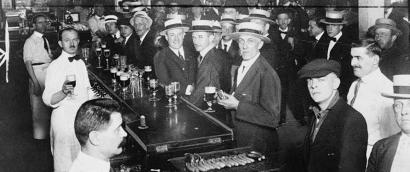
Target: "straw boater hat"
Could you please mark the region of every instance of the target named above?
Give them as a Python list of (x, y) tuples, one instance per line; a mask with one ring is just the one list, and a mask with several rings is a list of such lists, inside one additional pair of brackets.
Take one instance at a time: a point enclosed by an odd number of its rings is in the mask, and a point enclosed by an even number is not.
[(186, 20), (186, 15), (178, 14), (167, 14), (166, 18), (167, 20), (170, 19), (179, 19), (183, 21)]
[(249, 21), (253, 19), (259, 19), (266, 22), (270, 24), (272, 24), (275, 22), (271, 19), (270, 18), (270, 12), (265, 10), (259, 9), (253, 9), (250, 13), (248, 17), (247, 17), (242, 20)]
[(213, 22), (209, 20), (194, 20), (193, 22), (192, 20), (192, 25), (191, 29), (187, 32), (214, 32), (216, 31), (212, 28), (213, 26)]
[(114, 22), (116, 23), (118, 21), (118, 17), (114, 15), (108, 15), (104, 17), (105, 19), (105, 23)]
[(380, 18), (376, 20), (375, 25), (372, 26), (370, 30), (373, 32), (377, 30), (379, 28), (384, 28), (389, 29), (398, 34), (399, 34), (403, 33), (396, 27), (396, 23), (392, 20), (387, 18)]
[(237, 27), (237, 32), (235, 32), (231, 34), (227, 34), (227, 36), (229, 36), (233, 38), (235, 40), (239, 39), (240, 35), (248, 35), (256, 37), (262, 40), (263, 42), (268, 43), (271, 41), (268, 37), (262, 35), (264, 27), (256, 24), (252, 22), (242, 22), (244, 23), (240, 23)]
[(145, 11), (139, 11), (135, 13), (134, 14), (133, 16), (130, 20), (131, 25), (134, 25), (134, 18), (140, 17), (145, 18), (148, 20), (149, 20), (150, 23), (152, 23), (152, 20)]
[(221, 23), (219, 24), (225, 23), (229, 23), (234, 25), (236, 24), (235, 20), (236, 22), (236, 17), (233, 15), (226, 14), (222, 14), (221, 19), (219, 22)]
[(342, 11), (326, 11), (326, 15), (325, 19), (321, 19), (320, 21), (321, 23), (330, 24), (342, 25), (347, 24), (347, 21), (344, 21), (343, 16), (343, 15)]
[(393, 93), (382, 93), (383, 96), (390, 98), (397, 98), (410, 99), (410, 74), (403, 74), (399, 75), (394, 75), (393, 78)]
[(143, 2), (137, 1), (135, 2), (127, 1), (122, 3), (121, 2), (120, 7), (122, 7), (122, 12), (125, 13), (133, 13), (135, 12), (144, 10), (145, 8), (142, 3)]
[(212, 27), (215, 31), (216, 32), (220, 32), (221, 33), (222, 32), (222, 28), (221, 24), (217, 21), (213, 21), (212, 26)]
[(171, 29), (175, 29), (178, 28), (183, 29), (184, 32), (187, 32), (189, 30), (189, 26), (181, 21), (182, 20), (177, 18), (175, 19), (170, 19), (164, 22), (166, 23), (164, 23), (165, 29), (159, 33), (161, 34), (159, 35), (164, 35), (167, 33), (165, 32)]
[(236, 23), (239, 23), (244, 22), (244, 18), (245, 20), (248, 16), (249, 18), (249, 15), (241, 14), (241, 13), (237, 15), (236, 19)]

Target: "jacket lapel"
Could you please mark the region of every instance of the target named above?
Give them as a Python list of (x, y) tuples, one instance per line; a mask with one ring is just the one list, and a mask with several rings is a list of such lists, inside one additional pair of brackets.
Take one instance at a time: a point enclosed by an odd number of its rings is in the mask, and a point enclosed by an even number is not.
[[(247, 88), (247, 85), (249, 85), (249, 81), (250, 83), (257, 72), (257, 68), (258, 69), (260, 65), (260, 61), (262, 57), (260, 55), (257, 60), (252, 64), (242, 80), (236, 88), (236, 92), (240, 92), (242, 90)], [(235, 83), (233, 84), (236, 84), (237, 79), (235, 79)], [(238, 76), (234, 77), (237, 78), (237, 77)]]
[(381, 169), (381, 171), (390, 171), (391, 169), (394, 158), (394, 157), (396, 153), (400, 138), (401, 134), (400, 133), (395, 135), (394, 134), (392, 141), (389, 143), (387, 143), (384, 145), (386, 149), (386, 155), (384, 156), (385, 162), (386, 164), (382, 166), (386, 169)]
[(180, 68), (182, 68), (186, 65), (184, 64), (185, 62), (181, 59), (168, 47), (167, 46), (168, 51), (167, 54), (171, 56), (169, 57), (178, 64)]

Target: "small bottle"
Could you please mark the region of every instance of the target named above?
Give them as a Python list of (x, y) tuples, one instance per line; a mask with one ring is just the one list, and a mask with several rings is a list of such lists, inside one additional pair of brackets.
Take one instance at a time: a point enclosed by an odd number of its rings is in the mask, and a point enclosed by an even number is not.
[(144, 119), (146, 119), (144, 115), (141, 115), (140, 118), (140, 125), (137, 127), (140, 129), (147, 129), (148, 127), (146, 124), (146, 120)]

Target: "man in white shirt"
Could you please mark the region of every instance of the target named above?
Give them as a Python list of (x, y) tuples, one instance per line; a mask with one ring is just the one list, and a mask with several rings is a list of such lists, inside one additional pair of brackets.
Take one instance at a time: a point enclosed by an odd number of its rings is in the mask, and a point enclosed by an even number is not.
[(393, 81), (394, 91), (392, 92), (382, 93), (383, 96), (394, 99), (393, 109), (395, 118), (397, 123), (401, 130), (402, 131), (397, 134), (381, 140), (376, 143), (373, 148), (368, 163), (367, 172), (383, 172), (387, 171), (394, 172), (400, 172), (409, 171), (410, 167), (410, 164), (408, 160), (410, 156), (410, 88), (410, 74), (404, 74), (402, 75), (397, 75), (393, 76)]
[(96, 99), (85, 102), (79, 109), (74, 122), (74, 127), (76, 136), (81, 145), (81, 150), (70, 168), (70, 172), (110, 172), (110, 158), (122, 152), (122, 146), (124, 145), (127, 134), (122, 127), (123, 122), (120, 110), (120, 105), (115, 101), (111, 99)]
[[(94, 96), (92, 91), (89, 89), (91, 88), (85, 63), (76, 55), (78, 48), (79, 41), (78, 32), (72, 28), (67, 28), (60, 31), (59, 36), (59, 45), (63, 48), (61, 55), (55, 60), (51, 62), (47, 70), (45, 82), (45, 88), (42, 97), (45, 104), (53, 108), (50, 125), (50, 137), (51, 151), (53, 155), (54, 165), (54, 172), (66, 172), (80, 149), (80, 145), (75, 137), (74, 130), (74, 121), (77, 110), (81, 104)], [(75, 80), (75, 84), (68, 83)]]
[(392, 83), (387, 77), (381, 73), (379, 66), (381, 48), (371, 40), (363, 40), (358, 43), (352, 43), (353, 46), (351, 50), (352, 59), (351, 64), (353, 68), (354, 75), (360, 78), (352, 83), (347, 96), (347, 103), (362, 114), (366, 121), (368, 134), (367, 158), (369, 157), (374, 143), (381, 139), (391, 136), (399, 131), (398, 127), (392, 116), (393, 112), (391, 108), (392, 100), (381, 96), (381, 92), (393, 92), (393, 87)]
[(38, 15), (33, 18), (33, 23), (35, 31), (33, 33), (26, 41), (24, 45), (24, 50), (23, 59), (25, 63), (26, 68), (29, 75), (29, 85), (30, 103), (32, 112), (33, 126), (33, 135), (34, 139), (42, 140), (47, 138), (49, 134), (50, 116), (51, 111), (43, 102), (41, 96), (44, 89), (44, 85), (47, 67), (51, 61), (51, 52), (49, 44), (47, 40), (44, 35), (47, 25), (46, 16), (42, 15)]

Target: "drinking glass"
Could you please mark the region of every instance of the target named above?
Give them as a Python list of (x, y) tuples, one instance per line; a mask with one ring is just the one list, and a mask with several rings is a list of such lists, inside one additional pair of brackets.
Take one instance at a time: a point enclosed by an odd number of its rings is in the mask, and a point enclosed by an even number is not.
[(89, 50), (91, 49), (87, 48), (82, 48), (82, 55), (85, 61), (86, 66), (89, 66), (88, 62), (89, 54)]
[(168, 85), (165, 85), (165, 94), (168, 100), (168, 105), (167, 103), (166, 107), (170, 108), (174, 106), (172, 102), (172, 98), (174, 95), (174, 85), (172, 84)]
[(110, 70), (109, 66), (110, 68), (109, 62), (110, 50), (108, 49), (104, 49), (104, 53), (103, 54), (105, 58), (106, 64), (106, 66), (105, 70)]
[(178, 102), (177, 97), (180, 91), (180, 82), (171, 82), (172, 86), (173, 84), (174, 92), (174, 97), (173, 95), (174, 100), (174, 104), (178, 104)]
[(98, 63), (96, 68), (102, 68), (101, 64), (101, 60), (102, 50), (100, 47), (97, 47), (95, 51), (98, 59)]
[(149, 101), (156, 101), (160, 100), (160, 99), (156, 97), (156, 93), (158, 90), (158, 79), (151, 79), (149, 82), (150, 90), (151, 88), (152, 95), (149, 99)]
[(206, 110), (203, 111), (208, 112), (215, 112), (214, 108), (213, 110), (212, 107), (212, 106), (215, 100), (216, 88), (213, 86), (206, 86), (205, 89), (204, 101), (207, 103), (208, 107)]
[(75, 96), (74, 89), (76, 85), (76, 76), (73, 74), (69, 74), (71, 75), (66, 75), (66, 81), (67, 81), (66, 85), (71, 85), (73, 87), (69, 94), (70, 94), (70, 98), (71, 97)]

